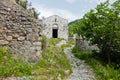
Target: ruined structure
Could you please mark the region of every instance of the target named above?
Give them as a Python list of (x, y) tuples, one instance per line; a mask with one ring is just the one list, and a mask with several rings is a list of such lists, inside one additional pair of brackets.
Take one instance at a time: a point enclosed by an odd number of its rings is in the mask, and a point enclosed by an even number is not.
[(61, 38), (68, 39), (68, 21), (67, 20), (56, 15), (52, 15), (54, 16), (51, 16), (42, 20), (43, 22), (42, 28), (42, 32), (45, 36), (46, 35), (47, 38)]
[[(6, 46), (10, 49), (10, 53), (20, 54), (23, 56), (21, 57), (24, 61), (29, 62), (36, 62), (41, 56), (41, 24), (36, 19), (32, 18), (31, 17), (26, 10), (21, 7), (17, 4), (16, 4), (15, 0), (0, 0), (0, 46)], [(18, 56), (20, 57), (19, 54)]]

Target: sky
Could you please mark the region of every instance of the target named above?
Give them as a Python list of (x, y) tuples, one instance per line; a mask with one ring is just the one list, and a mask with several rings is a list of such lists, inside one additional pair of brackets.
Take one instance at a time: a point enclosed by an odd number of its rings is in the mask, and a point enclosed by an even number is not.
[[(81, 19), (84, 15), (84, 14), (88, 12), (92, 9), (96, 9), (94, 8), (99, 4), (101, 3), (99, 2), (104, 2), (107, 0), (28, 0), (28, 2), (31, 2), (33, 7), (36, 8), (37, 11), (40, 12), (39, 18), (45, 17), (46, 18), (53, 15), (57, 15), (68, 20), (68, 22), (69, 22), (73, 21), (77, 19)], [(116, 0), (110, 0), (111, 4), (112, 3)]]

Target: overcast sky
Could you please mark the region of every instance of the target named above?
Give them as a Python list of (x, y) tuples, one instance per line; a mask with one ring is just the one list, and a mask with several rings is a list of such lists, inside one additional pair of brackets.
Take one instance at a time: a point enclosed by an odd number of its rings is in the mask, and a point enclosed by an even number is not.
[[(84, 14), (88, 12), (90, 9), (94, 9), (97, 5), (98, 4), (101, 2), (105, 2), (107, 0), (29, 0), (27, 1), (31, 2), (33, 7), (37, 9), (40, 13), (40, 17), (39, 15), (40, 18), (44, 16), (44, 17), (48, 17), (52, 15), (60, 15), (58, 16), (65, 18), (66, 20), (67, 18), (70, 23), (70, 21), (74, 21), (74, 20), (82, 18)], [(116, 0), (110, 0), (111, 3), (115, 1)]]

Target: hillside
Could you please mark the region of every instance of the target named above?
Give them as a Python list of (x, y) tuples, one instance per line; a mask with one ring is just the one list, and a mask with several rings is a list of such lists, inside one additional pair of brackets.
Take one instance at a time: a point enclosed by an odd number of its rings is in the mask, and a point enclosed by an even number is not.
[(69, 25), (68, 29), (69, 31), (68, 30), (69, 34), (70, 37), (74, 35), (72, 34), (79, 33), (80, 35), (78, 28), (79, 30), (79, 28), (81, 24), (80, 23), (81, 19), (77, 19), (77, 20), (70, 22)]

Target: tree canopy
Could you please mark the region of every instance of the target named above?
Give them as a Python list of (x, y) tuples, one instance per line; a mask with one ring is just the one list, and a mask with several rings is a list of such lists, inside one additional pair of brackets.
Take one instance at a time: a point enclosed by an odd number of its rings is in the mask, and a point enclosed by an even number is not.
[(79, 36), (80, 35), (81, 35), (85, 37), (85, 39), (90, 41), (92, 43), (90, 44), (95, 44), (99, 47), (100, 51), (103, 55), (103, 57), (107, 59), (109, 63), (111, 61), (111, 57), (115, 56), (116, 58), (119, 54), (120, 56), (120, 0), (118, 0), (116, 1), (112, 4), (109, 3), (109, 1), (107, 1), (98, 5), (94, 10), (90, 10), (90, 12), (86, 13), (82, 19), (77, 23), (76, 21), (76, 23), (69, 26), (69, 27), (73, 26), (71, 27), (75, 29), (70, 30), (73, 31), (71, 30), (75, 31), (73, 33), (77, 32)]

